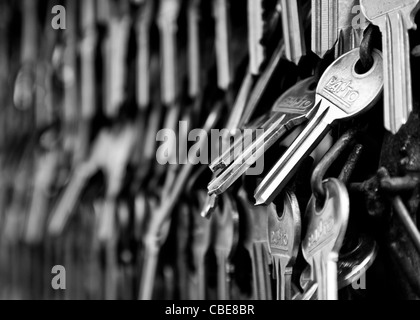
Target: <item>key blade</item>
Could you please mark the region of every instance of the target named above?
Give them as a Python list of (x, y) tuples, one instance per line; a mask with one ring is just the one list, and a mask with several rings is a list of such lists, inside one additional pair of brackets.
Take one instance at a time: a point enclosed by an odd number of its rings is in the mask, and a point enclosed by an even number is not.
[(263, 37), (264, 22), (263, 19), (263, 7), (262, 0), (248, 0), (248, 35), (249, 39), (248, 39), (250, 62), (250, 74), (255, 76), (259, 75), (261, 66), (264, 60), (264, 48), (261, 44), (261, 40)]
[(306, 53), (306, 46), (304, 37), (304, 33), (301, 16), (298, 5), (297, 0), (281, 0), (281, 9), (283, 30), (285, 42), (285, 51), (287, 59), (291, 61), (296, 64), (298, 64), (300, 60)]
[(256, 205), (269, 205), (274, 199), (284, 188), (291, 178), (296, 172), (299, 166), (310, 153), (314, 150), (316, 146), (328, 132), (331, 124), (335, 119), (332, 118), (330, 112), (330, 107), (325, 105), (320, 105), (320, 108), (314, 119), (310, 122), (304, 130), (289, 148), (279, 161), (258, 187), (255, 193)]
[(409, 43), (408, 34), (405, 30), (404, 22), (399, 12), (396, 17), (388, 15), (386, 17), (384, 45), (383, 51), (385, 64), (384, 68), (385, 72), (385, 91), (384, 106), (385, 110), (384, 114), (385, 128), (395, 135), (402, 126), (406, 124), (409, 116), (413, 109), (412, 92)]
[(169, 106), (173, 104), (177, 97), (177, 78), (176, 74), (177, 58), (176, 33), (177, 33), (177, 20), (180, 9), (180, 5), (179, 0), (163, 0), (161, 3), (157, 21), (160, 31), (161, 36), (162, 68), (163, 73), (161, 78), (162, 84), (162, 101), (165, 105)]
[(275, 131), (279, 136), (283, 136), (288, 131), (284, 123), (286, 116), (282, 115), (272, 127), (270, 131), (265, 132), (263, 136), (259, 137), (255, 143), (248, 147), (246, 149), (243, 154), (238, 157), (231, 166), (227, 168), (224, 172), (210, 183), (208, 187), (209, 193), (210, 195), (214, 194), (219, 195), (225, 192), (254, 164), (249, 161), (250, 158), (259, 159), (266, 150), (264, 144), (265, 140), (273, 136)]
[(321, 209), (317, 203), (317, 199), (313, 196), (309, 203), (305, 217), (306, 217), (307, 233), (302, 243), (302, 250), (304, 257), (312, 266), (319, 286), (318, 295), (320, 300), (337, 300), (337, 293), (338, 289), (337, 279), (338, 275), (337, 268), (338, 256), (343, 243), (347, 228), (350, 210), (350, 201), (348, 192), (343, 182), (337, 179), (330, 179), (323, 182), (327, 196)]
[(53, 236), (61, 235), (76, 205), (86, 183), (92, 172), (93, 172), (90, 167), (85, 167), (78, 170), (63, 194), (58, 203), (56, 207), (53, 211), (50, 220), (48, 224), (48, 233)]
[(312, 51), (322, 58), (334, 45), (337, 39), (338, 33), (338, 18), (339, 14), (338, 9), (338, 0), (312, 0)]
[(277, 300), (290, 300), (292, 295), (291, 284), (291, 277), (298, 253), (301, 236), (301, 222), (299, 205), (295, 194), (291, 192), (285, 192), (283, 212), (272, 211), (269, 215), (268, 220), (268, 231), (270, 248), (276, 273), (277, 284)]
[(137, 88), (136, 97), (138, 105), (141, 110), (145, 110), (150, 104), (150, 85), (151, 79), (150, 62), (150, 38), (149, 33), (152, 20), (152, 16), (153, 2), (150, 0), (144, 0), (139, 9), (136, 26), (135, 24), (137, 39), (138, 50), (137, 65)]
[(408, 120), (408, 118), (413, 109), (412, 89), (410, 59), (410, 47), (407, 29), (416, 29), (414, 18), (420, 7), (420, 0), (409, 0), (397, 2), (393, 1), (383, 1), (379, 7), (375, 4), (376, 2), (361, 0), (362, 11), (369, 20), (380, 28), (382, 32), (383, 42), (384, 68), (385, 83), (384, 98), (384, 127), (395, 135), (399, 130)]
[(298, 83), (282, 95), (275, 103), (271, 113), (271, 118), (263, 124), (264, 132), (262, 135), (257, 135), (256, 141), (245, 147), (244, 151), (240, 156), (235, 159), (234, 163), (209, 185), (210, 194), (214, 193), (219, 194), (224, 192), (254, 164), (261, 158), (261, 156), (289, 131), (302, 123), (311, 117), (315, 109), (315, 92), (311, 87), (316, 84), (313, 76)]
[(355, 67), (359, 59), (359, 50), (355, 49), (335, 61), (324, 73), (318, 84), (317, 93), (317, 104), (319, 109), (316, 115), (259, 186), (255, 195), (257, 205), (268, 204), (277, 196), (294, 174), (302, 162), (314, 149), (329, 130), (330, 125), (339, 120), (348, 119), (368, 110), (379, 100), (383, 87), (383, 70), (381, 53), (375, 49), (373, 53), (374, 63), (370, 71), (364, 74), (357, 74)]

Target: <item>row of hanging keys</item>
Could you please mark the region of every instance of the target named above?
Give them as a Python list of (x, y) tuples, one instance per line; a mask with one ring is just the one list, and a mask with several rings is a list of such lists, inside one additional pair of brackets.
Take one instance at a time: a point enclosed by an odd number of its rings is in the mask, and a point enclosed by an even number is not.
[[(383, 181), (391, 178), (379, 170), (382, 135), (396, 135), (404, 129), (414, 108), (409, 30), (414, 28), (420, 1), (291, 0), (85, 0), (81, 1), (25, 0), (17, 2), (3, 0), (0, 4), (0, 51), (2, 120), (0, 203), (0, 299), (192, 299), (329, 300), (358, 298), (362, 294), (354, 288), (374, 264), (378, 254), (378, 237), (364, 225), (371, 225), (364, 203), (355, 193), (362, 188), (358, 182), (380, 176)], [(180, 127), (186, 123), (189, 130), (202, 128), (209, 138), (212, 129), (223, 129), (222, 143), (230, 146), (208, 166), (188, 163), (188, 137)], [(420, 237), (412, 219), (408, 219), (402, 199), (393, 195), (394, 205), (420, 254)], [(160, 128), (179, 133), (163, 154), (172, 164), (158, 164), (162, 145), (158, 144)], [(51, 289), (51, 268), (62, 265), (66, 271), (67, 287), (63, 291)], [(64, 30), (51, 28), (51, 8), (60, 4), (66, 9)], [(233, 137), (243, 129), (263, 132), (247, 142)], [(207, 147), (208, 137), (200, 136), (193, 147), (195, 153)], [(11, 38), (16, 22), (21, 20), (20, 37)], [(257, 175), (251, 173), (262, 158), (264, 170)]]

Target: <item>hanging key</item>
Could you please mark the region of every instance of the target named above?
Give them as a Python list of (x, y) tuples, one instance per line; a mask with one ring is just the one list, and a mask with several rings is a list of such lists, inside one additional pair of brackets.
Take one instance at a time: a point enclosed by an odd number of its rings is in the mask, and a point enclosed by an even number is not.
[[(256, 141), (246, 147), (244, 152), (218, 177), (210, 183), (208, 189), (210, 194), (219, 194), (223, 193), (253, 165), (264, 153), (287, 133), (307, 120), (312, 117), (315, 110), (315, 93), (316, 81), (313, 77), (300, 82), (289, 90), (275, 103), (268, 120), (261, 126), (265, 133), (260, 136), (257, 136)], [(219, 168), (226, 164), (218, 164)]]
[(326, 198), (321, 208), (319, 202), (314, 196), (310, 201), (307, 210), (304, 223), (307, 228), (307, 232), (302, 244), (302, 248), (303, 254), (306, 260), (311, 266), (314, 278), (318, 284), (318, 300), (338, 300), (338, 292), (337, 275), (338, 277), (337, 265), (339, 254), (347, 228), (348, 218), (349, 220), (350, 203), (349, 196), (346, 188), (342, 182), (336, 179), (330, 179), (323, 182), (323, 186), (326, 193)]
[(217, 275), (218, 279), (218, 299), (223, 301), (230, 300), (231, 291), (231, 285), (233, 269), (232, 259), (238, 244), (239, 238), (239, 215), (234, 200), (229, 195), (223, 196), (223, 208), (215, 211), (214, 219), (215, 237), (213, 245), (217, 261), (218, 269)]
[(328, 50), (329, 50), (333, 47), (336, 40), (337, 40), (338, 20), (339, 11), (338, 10), (338, 0), (312, 0), (312, 51), (322, 58)]
[(111, 118), (116, 116), (121, 106), (125, 99), (125, 89), (127, 78), (127, 68), (126, 61), (128, 50), (129, 38), (131, 23), (131, 19), (129, 9), (129, 3), (127, 0), (121, 1), (110, 0), (110, 15), (111, 17), (108, 23), (109, 31), (109, 37), (106, 43), (107, 47), (106, 64), (107, 88), (106, 115)]
[[(206, 300), (206, 270), (205, 261), (206, 255), (209, 250), (212, 240), (212, 221), (207, 219), (203, 219), (197, 211), (193, 215), (193, 228), (191, 241), (193, 261), (195, 270), (195, 274), (192, 278), (191, 295), (189, 299)], [(201, 210), (205, 202), (207, 195), (206, 193), (201, 191), (197, 193), (197, 199), (199, 204), (198, 208)]]
[(301, 226), (299, 205), (296, 197), (293, 193), (285, 192), (283, 212), (271, 212), (268, 218), (268, 232), (270, 248), (273, 261), (274, 276), (276, 280), (276, 284), (277, 300), (291, 300), (292, 296), (292, 281), (293, 267), (296, 261), (301, 239)]
[(332, 49), (338, 40), (336, 56), (337, 57), (347, 52), (360, 46), (363, 32), (367, 26), (362, 20), (360, 25), (354, 25), (355, 14), (354, 10), (359, 4), (359, 0), (312, 0), (312, 51), (322, 58), (330, 49)]
[(279, 0), (279, 4), (281, 5), (281, 13), (283, 29), (283, 34), (285, 46), (285, 50), (286, 58), (297, 65), (303, 56), (306, 55), (306, 50), (305, 37), (301, 17), (300, 8), (298, 4), (298, 0)]
[(368, 270), (374, 263), (378, 253), (378, 246), (376, 242), (372, 237), (364, 235), (359, 237), (351, 248), (345, 252), (341, 251), (338, 264), (338, 289), (340, 290), (354, 283), (364, 276)]
[(371, 1), (361, 0), (361, 4), (362, 10), (367, 19), (379, 27), (382, 33), (384, 73), (385, 82), (384, 95), (384, 122), (385, 128), (395, 135), (407, 121), (413, 108), (410, 55), (410, 47), (408, 31), (417, 27), (414, 21), (416, 14), (420, 8), (420, 0), (384, 1)]
[(224, 91), (228, 91), (231, 85), (232, 79), (232, 69), (230, 53), (230, 29), (229, 8), (229, 4), (227, 0), (213, 0), (213, 14), (215, 21), (215, 37), (216, 55), (217, 65), (218, 85), (219, 89)]
[[(176, 203), (183, 192), (188, 179), (191, 173), (194, 168), (193, 164), (190, 163), (183, 166), (175, 180), (175, 184), (172, 186), (171, 191), (166, 198), (162, 199), (160, 206), (155, 210), (144, 239), (145, 253), (144, 264), (140, 280), (140, 285), (139, 300), (151, 300), (153, 291), (159, 252), (164, 240), (167, 238), (171, 219), (171, 214)], [(221, 104), (217, 104), (214, 109), (210, 113), (204, 126), (204, 131), (208, 134), (212, 128), (214, 128), (220, 118)], [(201, 144), (205, 143), (205, 139), (200, 139)]]
[(360, 0), (338, 0), (338, 30), (337, 34), (338, 40), (337, 44), (336, 57), (338, 57), (356, 48), (360, 47), (364, 32), (368, 25), (366, 19), (360, 19), (359, 23), (355, 23), (359, 21), (355, 19), (358, 12), (354, 9), (360, 8)]
[(135, 27), (137, 39), (137, 46), (138, 50), (137, 55), (137, 85), (136, 96), (138, 105), (141, 110), (145, 110), (150, 104), (150, 62), (150, 30), (153, 14), (153, 1), (149, 0), (142, 0), (138, 9), (139, 10)]
[(177, 28), (177, 20), (180, 9), (180, 2), (177, 0), (162, 0), (160, 4), (159, 14), (158, 12), (157, 22), (160, 32), (161, 41), (162, 65), (161, 85), (162, 91), (162, 102), (167, 106), (173, 106), (177, 98), (177, 78), (176, 74), (177, 58), (177, 47), (176, 42)]
[(253, 298), (257, 300), (272, 300), (272, 295), (270, 273), (269, 267), (271, 263), (271, 258), (269, 245), (268, 228), (268, 215), (277, 215), (276, 209), (274, 205), (271, 205), (267, 207), (254, 207), (249, 201), (245, 190), (242, 188), (238, 194), (238, 198), (245, 212), (246, 222), (246, 236), (244, 242), (247, 249), (250, 254), (252, 263), (253, 285)]
[[(54, 236), (61, 235), (69, 220), (81, 196), (84, 189), (90, 178), (101, 169), (107, 177), (107, 190), (106, 195), (108, 200), (104, 207), (103, 214), (108, 219), (110, 218), (115, 198), (123, 183), (122, 176), (129, 159), (135, 143), (136, 131), (133, 126), (127, 126), (116, 134), (111, 130), (105, 130), (100, 134), (95, 143), (89, 159), (78, 165), (71, 176), (70, 181), (52, 212), (48, 226), (48, 233)], [(103, 234), (108, 231), (101, 228), (100, 236), (105, 238), (108, 236)], [(102, 227), (106, 226), (105, 222)]]
[(383, 85), (383, 78), (382, 57), (380, 52), (376, 50), (373, 53), (374, 64), (366, 74), (357, 74), (357, 66), (359, 59), (359, 49), (356, 49), (339, 58), (326, 70), (318, 84), (316, 102), (318, 106), (317, 113), (285, 153), (259, 186), (256, 191), (255, 197), (258, 205), (263, 204), (269, 204), (282, 190), (299, 167), (302, 162), (314, 149), (330, 130), (332, 125), (341, 120), (350, 119), (372, 108), (381, 96)]

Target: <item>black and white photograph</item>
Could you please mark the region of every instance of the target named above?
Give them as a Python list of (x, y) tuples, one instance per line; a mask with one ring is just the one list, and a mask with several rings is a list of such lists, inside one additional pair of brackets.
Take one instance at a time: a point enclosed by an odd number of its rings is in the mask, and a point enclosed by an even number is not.
[(262, 316), (269, 310), (279, 310), (286, 301), (378, 301), (420, 300), (420, 29), (420, 0), (0, 0), (0, 301), (138, 301), (154, 318), (215, 319), (225, 316)]

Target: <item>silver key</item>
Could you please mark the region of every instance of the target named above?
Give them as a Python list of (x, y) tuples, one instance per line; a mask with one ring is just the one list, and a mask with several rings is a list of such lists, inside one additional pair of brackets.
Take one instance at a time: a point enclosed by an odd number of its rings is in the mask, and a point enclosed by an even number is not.
[[(192, 245), (192, 259), (197, 273), (193, 276), (191, 290), (193, 292), (190, 297), (191, 299), (206, 300), (206, 277), (205, 258), (211, 244), (212, 238), (212, 223), (210, 220), (204, 219), (196, 212), (193, 216)], [(199, 204), (199, 208), (201, 209), (205, 202), (207, 194), (203, 192), (198, 192), (197, 196)]]
[(246, 147), (245, 151), (218, 177), (210, 183), (208, 189), (210, 194), (220, 194), (225, 192), (240, 177), (277, 141), (289, 131), (309, 119), (315, 111), (315, 90), (311, 88), (316, 86), (316, 82), (313, 77), (300, 82), (285, 93), (275, 104), (270, 115), (269, 119), (262, 127), (265, 131), (263, 135), (259, 136), (254, 143)]
[[(145, 247), (144, 264), (140, 281), (139, 300), (151, 300), (153, 291), (159, 252), (164, 240), (165, 240), (168, 235), (172, 211), (183, 191), (186, 183), (192, 172), (194, 165), (190, 163), (183, 166), (175, 180), (175, 182), (169, 195), (161, 201), (159, 207), (155, 210), (152, 218), (149, 224), (148, 229), (145, 235), (144, 242)], [(219, 103), (210, 113), (204, 126), (204, 132), (205, 130), (208, 134), (212, 128), (214, 128), (220, 116), (221, 105)], [(203, 139), (200, 143), (204, 143)]]
[(245, 190), (242, 188), (238, 194), (238, 198), (245, 212), (246, 222), (246, 237), (244, 241), (245, 247), (250, 254), (252, 263), (253, 281), (253, 298), (259, 300), (272, 300), (272, 295), (270, 273), (269, 266), (271, 263), (271, 259), (268, 234), (268, 215), (277, 215), (277, 214), (274, 204), (267, 207), (254, 207), (249, 201)]
[(200, 30), (199, 26), (200, 16), (200, 6), (201, 0), (189, 0), (188, 13), (188, 52), (189, 90), (189, 96), (192, 98), (196, 98), (199, 94), (201, 90), (201, 75), (200, 46)]
[(149, 0), (143, 0), (137, 17), (136, 30), (138, 51), (137, 60), (137, 88), (136, 93), (137, 103), (140, 109), (145, 110), (150, 104), (150, 54), (150, 28), (152, 21), (152, 17), (153, 1)]
[[(75, 207), (89, 179), (99, 170), (103, 170), (107, 178), (107, 188), (106, 192), (107, 200), (112, 200), (120, 190), (123, 182), (123, 175), (135, 144), (136, 131), (134, 125), (127, 126), (117, 133), (108, 130), (103, 130), (97, 139), (89, 159), (76, 167), (69, 183), (59, 200), (51, 215), (48, 227), (48, 231), (51, 235), (56, 236), (61, 235), (70, 218)], [(115, 205), (112, 201), (104, 201), (108, 204), (104, 208), (104, 215), (109, 219), (112, 215), (108, 209)], [(109, 234), (107, 234), (108, 220), (105, 219), (104, 223), (101, 228), (100, 237), (107, 238)]]
[(394, 134), (406, 123), (413, 108), (410, 57), (410, 48), (408, 30), (413, 29), (417, 27), (414, 21), (415, 16), (420, 8), (420, 0), (406, 0), (398, 1), (384, 0), (380, 1), (374, 0), (361, 0), (362, 11), (370, 21), (381, 29), (383, 38), (384, 72), (385, 79), (384, 100), (384, 121), (385, 128)]
[(291, 300), (292, 296), (292, 281), (293, 267), (297, 257), (301, 239), (301, 222), (299, 205), (296, 197), (293, 193), (285, 192), (283, 212), (279, 213), (275, 212), (271, 212), (268, 218), (268, 227), (270, 248), (273, 261), (274, 275), (277, 281), (276, 289), (277, 295), (277, 300)]
[(360, 7), (360, 0), (338, 0), (339, 15), (338, 16), (338, 40), (336, 54), (336, 58), (356, 48), (360, 47), (364, 32), (368, 24), (366, 19), (361, 19), (359, 24), (355, 25), (355, 18), (357, 13), (356, 9)]
[(318, 285), (318, 300), (338, 300), (338, 287), (337, 278), (338, 276), (337, 265), (339, 254), (345, 235), (349, 216), (350, 204), (349, 196), (346, 188), (342, 182), (337, 179), (328, 179), (323, 184), (327, 194), (323, 208), (319, 208), (317, 199), (314, 196), (310, 201), (307, 210), (304, 223), (307, 227), (307, 232), (302, 244), (302, 249), (304, 257), (311, 266), (314, 277)]
[(360, 46), (364, 30), (367, 26), (367, 23), (355, 26), (353, 22), (355, 15), (354, 9), (359, 5), (359, 0), (312, 0), (312, 51), (322, 58), (326, 52), (333, 48), (334, 45), (339, 39), (336, 54), (337, 57), (347, 52)]
[(333, 47), (336, 40), (337, 40), (338, 20), (338, 0), (312, 0), (312, 51), (322, 58), (328, 50), (329, 50)]
[(231, 280), (231, 276), (233, 269), (232, 258), (238, 245), (239, 237), (239, 215), (234, 201), (229, 195), (225, 195), (223, 199), (223, 209), (216, 210), (213, 221), (215, 230), (214, 249), (217, 261), (218, 269), (218, 300), (230, 300)]
[(255, 196), (258, 205), (263, 204), (269, 204), (282, 190), (296, 171), (302, 162), (314, 149), (330, 130), (331, 126), (338, 121), (352, 118), (370, 109), (378, 100), (381, 96), (383, 85), (383, 76), (382, 57), (380, 52), (376, 50), (373, 53), (374, 63), (370, 71), (361, 75), (356, 72), (356, 65), (359, 60), (359, 50), (355, 49), (335, 61), (325, 72), (320, 81), (317, 89), (316, 102), (319, 106), (316, 114), (303, 131), (277, 163), (257, 189)]
[(285, 50), (286, 58), (296, 64), (298, 64), (302, 56), (306, 55), (306, 46), (304, 33), (301, 16), (299, 9), (298, 0), (278, 0), (281, 5), (281, 12), (284, 38), (285, 42)]
[(348, 252), (341, 252), (340, 255), (338, 265), (338, 289), (340, 290), (351, 284), (356, 283), (360, 278), (366, 274), (367, 270), (371, 267), (375, 260), (378, 253), (378, 246), (375, 240), (368, 236), (362, 236), (357, 240), (357, 244)]

